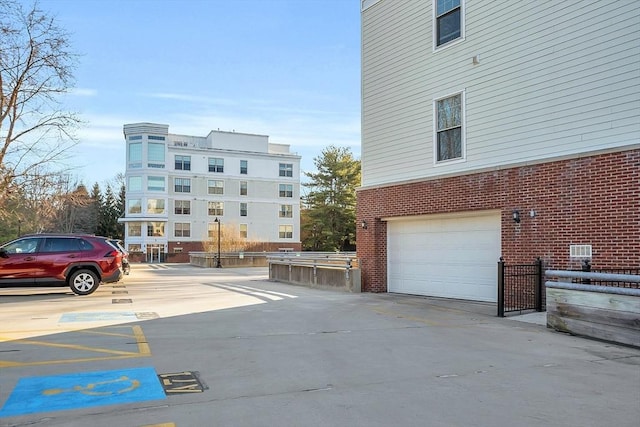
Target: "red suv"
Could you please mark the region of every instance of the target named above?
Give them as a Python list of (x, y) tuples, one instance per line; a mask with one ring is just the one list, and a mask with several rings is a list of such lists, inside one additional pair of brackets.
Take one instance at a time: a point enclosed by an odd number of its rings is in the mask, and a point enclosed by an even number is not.
[(118, 282), (122, 277), (122, 253), (110, 244), (107, 238), (89, 235), (49, 234), (25, 235), (0, 246), (0, 286), (7, 285), (37, 286), (50, 285), (68, 285), (75, 294), (86, 295), (93, 293), (101, 282)]

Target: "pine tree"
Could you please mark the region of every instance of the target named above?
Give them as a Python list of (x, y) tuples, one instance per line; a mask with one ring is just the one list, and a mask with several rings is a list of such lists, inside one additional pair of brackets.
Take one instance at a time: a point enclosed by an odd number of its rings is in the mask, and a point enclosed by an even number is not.
[(330, 146), (322, 151), (321, 155), (313, 159), (317, 172), (313, 173), (309, 172), (304, 173), (311, 181), (302, 185), (310, 189), (303, 199), (305, 220), (302, 226), (304, 237), (303, 246), (309, 249), (323, 251), (338, 251), (355, 250), (356, 189), (360, 184), (361, 177), (360, 166), (360, 161), (354, 158), (349, 148)]

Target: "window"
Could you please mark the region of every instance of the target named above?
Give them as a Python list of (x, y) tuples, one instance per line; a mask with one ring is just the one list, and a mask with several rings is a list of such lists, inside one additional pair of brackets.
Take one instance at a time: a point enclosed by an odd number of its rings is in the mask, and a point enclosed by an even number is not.
[(165, 200), (163, 199), (148, 199), (147, 204), (147, 213), (154, 214), (163, 214), (165, 211)]
[(248, 208), (247, 203), (240, 203), (240, 216), (242, 216), (246, 217), (248, 214)]
[(191, 191), (190, 178), (175, 178), (174, 181), (174, 191), (177, 192), (186, 193), (190, 193)]
[(217, 228), (219, 223), (214, 222), (212, 223), (208, 223), (208, 228), (207, 226), (208, 234), (208, 238), (213, 238), (217, 236)]
[(462, 11), (461, 4), (462, 0), (435, 0), (436, 4), (436, 14), (435, 18), (436, 24), (435, 31), (436, 47), (440, 46), (462, 37)]
[(280, 184), (279, 187), (279, 196), (281, 197), (285, 197), (292, 198), (293, 196), (293, 185), (289, 184)]
[(24, 238), (5, 245), (3, 248), (6, 252), (10, 254), (29, 253), (35, 253), (42, 239), (38, 237), (32, 238)]
[(165, 158), (165, 144), (161, 143), (154, 143), (148, 142), (148, 168), (164, 168)]
[(142, 177), (138, 176), (130, 176), (128, 182), (129, 180), (129, 185), (127, 190), (132, 192), (135, 191), (142, 191)]
[(152, 237), (164, 237), (164, 231), (165, 223), (163, 222), (148, 222), (147, 225), (147, 236)]
[(292, 177), (293, 175), (293, 164), (289, 164), (281, 163), (279, 165), (279, 176), (284, 177)]
[(136, 143), (129, 143), (129, 147), (128, 157), (129, 155), (128, 164), (128, 168), (142, 168), (142, 142)]
[(191, 170), (191, 156), (187, 156), (177, 155), (175, 157), (175, 169), (178, 170)]
[(139, 199), (132, 199), (128, 200), (128, 213), (133, 214), (137, 214), (141, 213), (141, 200)]
[(175, 223), (174, 226), (174, 237), (190, 237), (190, 223)]
[(293, 226), (291, 225), (280, 225), (279, 228), (279, 238), (286, 238), (290, 239), (293, 238)]
[(177, 215), (190, 215), (190, 201), (186, 200), (176, 200), (174, 203), (174, 213)]
[(137, 222), (131, 222), (129, 223), (128, 224), (128, 236), (133, 237), (141, 236), (141, 223)]
[(220, 180), (208, 180), (208, 194), (224, 194), (224, 181)]
[(220, 158), (209, 158), (208, 161), (208, 168), (209, 172), (215, 172), (220, 173), (224, 172), (224, 159)]
[(279, 217), (282, 218), (292, 218), (293, 216), (293, 206), (291, 205), (280, 205)]
[(142, 136), (140, 135), (130, 135), (128, 138), (128, 140), (142, 140)]
[(217, 202), (209, 201), (208, 204), (208, 215), (213, 216), (223, 216), (224, 214), (224, 202)]
[(149, 176), (147, 179), (147, 190), (150, 191), (165, 191), (165, 178), (163, 177), (153, 176)]
[(141, 245), (139, 244), (129, 244), (128, 247), (128, 251), (131, 252), (141, 252)]
[(240, 238), (246, 239), (248, 236), (248, 225), (246, 224), (240, 224), (239, 226), (239, 230)]
[(165, 141), (165, 137), (164, 136), (160, 136), (150, 135), (148, 137), (149, 140), (154, 140)]
[(174, 247), (174, 253), (181, 253), (183, 252), (183, 248), (181, 247)]
[(248, 172), (248, 161), (246, 160), (240, 160), (240, 174), (247, 174)]
[(93, 249), (92, 245), (85, 240), (76, 238), (54, 237), (56, 238), (46, 238), (44, 243), (42, 247), (39, 252), (51, 253), (52, 252), (65, 252), (72, 251), (70, 252), (81, 251), (88, 251)]
[(462, 130), (463, 116), (463, 93), (445, 98), (436, 101), (436, 158), (438, 162), (454, 159), (458, 159), (463, 157), (463, 134)]
[(248, 193), (248, 185), (247, 181), (240, 181), (240, 195), (242, 195), (246, 196)]

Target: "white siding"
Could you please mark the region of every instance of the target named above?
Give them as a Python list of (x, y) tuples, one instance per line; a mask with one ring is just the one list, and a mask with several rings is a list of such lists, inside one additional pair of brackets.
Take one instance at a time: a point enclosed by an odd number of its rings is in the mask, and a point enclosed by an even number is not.
[[(433, 52), (432, 2), (427, 0), (383, 1), (362, 12), (363, 50), (363, 114), (362, 151), (363, 187), (459, 173), (526, 162), (534, 162), (619, 148), (640, 146), (640, 2), (631, 0), (609, 1), (541, 1), (527, 2), (466, 0), (465, 38), (464, 42)], [(462, 90), (466, 96), (466, 162), (434, 165), (433, 140), (433, 99)], [(478, 54), (481, 62), (474, 66), (472, 58)]]

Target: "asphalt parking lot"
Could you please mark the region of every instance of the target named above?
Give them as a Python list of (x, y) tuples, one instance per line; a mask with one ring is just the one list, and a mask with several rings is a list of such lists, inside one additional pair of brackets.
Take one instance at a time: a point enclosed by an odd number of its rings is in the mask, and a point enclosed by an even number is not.
[(268, 282), (266, 269), (200, 269), (183, 265), (136, 265), (122, 283), (101, 286), (93, 295), (78, 298), (66, 288), (0, 288), (0, 426), (356, 426), (637, 426), (640, 419), (640, 350), (556, 333), (539, 324), (495, 317), (495, 308), (488, 304), (387, 294), (353, 294)]

